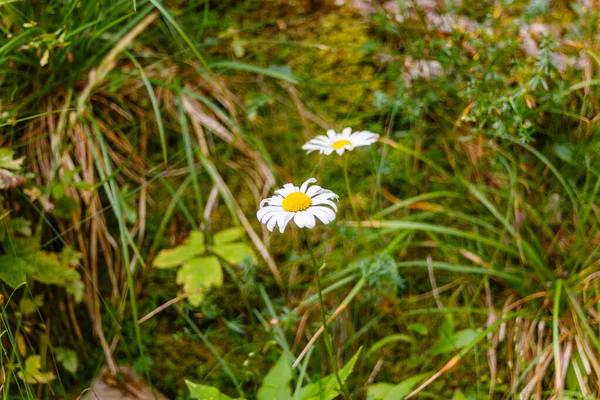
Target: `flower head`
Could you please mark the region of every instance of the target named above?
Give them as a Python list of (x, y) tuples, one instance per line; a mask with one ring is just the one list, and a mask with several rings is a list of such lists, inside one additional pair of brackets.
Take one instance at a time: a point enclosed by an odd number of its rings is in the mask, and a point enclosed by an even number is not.
[(281, 233), (283, 233), (286, 226), (293, 219), (296, 225), (300, 228), (312, 228), (316, 225), (316, 221), (315, 217), (325, 224), (327, 224), (334, 220), (336, 216), (337, 207), (333, 200), (338, 200), (338, 196), (334, 193), (317, 185), (309, 186), (309, 184), (317, 182), (315, 178), (310, 178), (299, 187), (295, 186), (290, 183), (285, 184), (283, 188), (275, 191), (275, 196), (262, 200), (257, 215), (258, 220), (265, 225), (269, 231), (273, 231), (274, 225), (278, 225)]
[(333, 130), (327, 130), (327, 136), (320, 135), (312, 139), (302, 146), (302, 149), (307, 150), (307, 154), (313, 151), (318, 151), (322, 154), (329, 155), (335, 151), (338, 155), (342, 155), (345, 150), (351, 151), (356, 147), (370, 145), (377, 141), (379, 135), (368, 131), (352, 132), (352, 128), (344, 128), (341, 133), (337, 133)]

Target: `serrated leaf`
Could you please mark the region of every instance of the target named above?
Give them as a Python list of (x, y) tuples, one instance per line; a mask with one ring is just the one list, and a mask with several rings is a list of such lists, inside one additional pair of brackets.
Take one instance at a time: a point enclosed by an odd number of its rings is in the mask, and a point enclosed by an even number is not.
[[(321, 382), (314, 382), (301, 388), (299, 394), (299, 400), (332, 400), (340, 394), (340, 387), (334, 374), (331, 374), (321, 379)], [(360, 353), (362, 348), (360, 348), (357, 352), (347, 364), (341, 369), (338, 372), (341, 381), (344, 383), (351, 373)]]
[(18, 373), (19, 378), (29, 383), (34, 384), (38, 383), (45, 384), (50, 382), (55, 379), (54, 373), (50, 372), (41, 372), (41, 357), (38, 355), (30, 355), (25, 361), (25, 375), (21, 370)]
[(61, 347), (53, 348), (57, 360), (66, 370), (72, 374), (75, 374), (78, 368), (79, 364), (78, 356), (76, 352), (70, 349)]
[(187, 239), (180, 245), (174, 248), (161, 250), (154, 259), (152, 266), (158, 268), (169, 268), (178, 266), (195, 256), (205, 253), (204, 235), (202, 232), (196, 231), (192, 231)]
[(453, 334), (448, 338), (442, 338), (439, 343), (433, 346), (430, 352), (435, 355), (440, 354), (451, 352), (464, 347), (470, 344), (477, 339), (480, 334), (480, 330), (474, 329), (466, 329), (457, 332)]
[(275, 366), (271, 369), (265, 377), (257, 394), (257, 400), (283, 400), (292, 399), (292, 396), (290, 384), (292, 377), (292, 372), (286, 354), (282, 354)]
[(176, 282), (183, 285), (184, 292), (192, 294), (188, 297), (188, 301), (194, 306), (199, 306), (204, 298), (204, 291), (198, 291), (199, 288), (220, 287), (223, 282), (223, 274), (221, 265), (217, 257), (211, 256), (207, 257), (195, 258), (190, 259), (178, 270)]
[(223, 230), (215, 234), (213, 238), (216, 246), (221, 244), (234, 242), (239, 240), (243, 238), (245, 234), (244, 228), (240, 227), (234, 227), (227, 229)]
[(195, 383), (189, 380), (185, 380), (186, 385), (190, 391), (190, 398), (198, 400), (236, 400), (220, 392), (217, 388), (210, 386)]
[(212, 249), (214, 253), (218, 255), (224, 259), (229, 263), (235, 265), (241, 264), (245, 259), (249, 259), (253, 262), (257, 259), (251, 247), (244, 243), (230, 243), (228, 244), (215, 245)]

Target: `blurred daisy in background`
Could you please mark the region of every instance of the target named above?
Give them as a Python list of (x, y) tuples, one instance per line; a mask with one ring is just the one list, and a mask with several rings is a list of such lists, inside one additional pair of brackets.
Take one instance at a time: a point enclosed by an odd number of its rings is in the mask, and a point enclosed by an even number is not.
[(351, 151), (356, 147), (371, 145), (377, 141), (380, 135), (368, 131), (352, 132), (352, 128), (346, 127), (341, 133), (337, 133), (333, 130), (328, 130), (326, 135), (319, 135), (312, 139), (302, 146), (302, 149), (307, 150), (307, 154), (313, 151), (319, 151), (320, 154), (330, 155), (334, 151), (341, 156), (345, 150)]
[(285, 228), (292, 219), (299, 228), (313, 228), (316, 224), (316, 218), (326, 225), (331, 222), (336, 218), (337, 207), (333, 200), (338, 200), (338, 196), (334, 193), (317, 185), (309, 186), (309, 184), (317, 182), (315, 178), (310, 178), (299, 187), (295, 186), (290, 183), (285, 184), (283, 188), (275, 191), (275, 196), (262, 200), (260, 204), (260, 208), (257, 213), (257, 217), (260, 222), (266, 225), (267, 229), (272, 232), (277, 224), (280, 232), (283, 233)]

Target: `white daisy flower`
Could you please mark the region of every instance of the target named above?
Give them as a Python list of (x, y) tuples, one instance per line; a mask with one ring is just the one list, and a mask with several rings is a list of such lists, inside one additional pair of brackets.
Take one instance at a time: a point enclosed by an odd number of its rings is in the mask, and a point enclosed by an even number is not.
[(330, 155), (334, 151), (341, 156), (345, 150), (352, 151), (355, 147), (371, 145), (376, 142), (380, 135), (368, 131), (352, 132), (352, 128), (346, 127), (341, 133), (337, 133), (333, 130), (327, 130), (327, 136), (320, 135), (312, 139), (302, 146), (302, 149), (307, 150), (307, 154), (313, 151), (319, 151), (320, 154)]
[(296, 225), (300, 228), (312, 228), (316, 225), (316, 221), (315, 217), (325, 224), (332, 222), (336, 218), (337, 206), (332, 200), (338, 200), (338, 196), (334, 193), (317, 185), (309, 186), (309, 184), (317, 182), (315, 178), (310, 178), (299, 187), (295, 186), (290, 183), (285, 184), (283, 188), (275, 191), (275, 196), (262, 200), (260, 204), (260, 208), (257, 213), (257, 217), (260, 222), (266, 225), (267, 229), (272, 232), (274, 227), (278, 224), (280, 233), (283, 233), (288, 223), (293, 219)]

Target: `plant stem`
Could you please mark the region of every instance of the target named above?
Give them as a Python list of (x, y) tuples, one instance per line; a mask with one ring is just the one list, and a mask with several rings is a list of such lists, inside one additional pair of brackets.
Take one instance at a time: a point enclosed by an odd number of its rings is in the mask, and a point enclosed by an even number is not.
[(338, 368), (335, 361), (335, 356), (333, 353), (331, 345), (333, 341), (325, 316), (325, 307), (323, 299), (322, 292), (319, 269), (314, 254), (312, 246), (307, 234), (304, 229), (300, 229), (303, 233), (306, 242), (308, 247), (312, 262), (314, 271), (316, 276), (318, 296), (320, 305), (320, 313), (321, 321), (324, 331), (324, 336), (323, 338), (328, 355), (329, 364), (333, 371), (345, 399), (349, 400), (349, 394), (346, 387), (342, 382), (339, 375)]
[(356, 222), (359, 222), (358, 212), (357, 207), (353, 200), (353, 196), (352, 192), (349, 178), (348, 173), (348, 161), (347, 157), (345, 158), (344, 159), (343, 168), (347, 194), (349, 199), (349, 201), (353, 211), (353, 216)]

